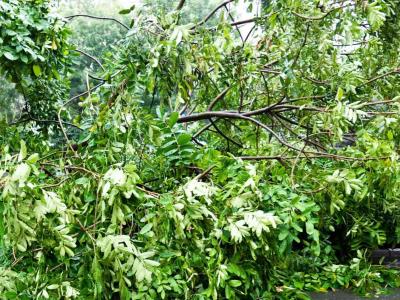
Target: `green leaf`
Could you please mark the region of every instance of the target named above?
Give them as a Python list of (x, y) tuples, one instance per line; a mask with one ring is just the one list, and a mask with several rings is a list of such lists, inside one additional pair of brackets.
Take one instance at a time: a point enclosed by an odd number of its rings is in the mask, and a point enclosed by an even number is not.
[(341, 101), (343, 97), (344, 93), (343, 89), (340, 87), (339, 87), (337, 91), (336, 99), (339, 101)]
[(179, 113), (177, 112), (172, 112), (169, 118), (168, 123), (169, 127), (173, 127), (176, 123), (177, 122), (179, 117)]
[(314, 226), (312, 222), (311, 221), (307, 221), (306, 224), (306, 231), (308, 235), (312, 235), (314, 232)]
[(128, 14), (134, 10), (136, 6), (137, 5), (135, 5), (131, 6), (131, 7), (127, 9), (123, 9), (119, 11), (119, 14), (123, 15)]
[(192, 138), (190, 134), (182, 134), (178, 137), (177, 141), (178, 139), (178, 144), (181, 145), (187, 144), (187, 143), (192, 140), (190, 139)]
[(233, 287), (237, 287), (241, 286), (242, 282), (241, 284), (241, 281), (237, 280), (230, 280), (229, 283), (230, 286)]
[(378, 2), (376, 1), (368, 5), (368, 10), (367, 8), (368, 16), (368, 21), (371, 26), (373, 30), (376, 30), (384, 24), (386, 18), (385, 14), (381, 11), (382, 7), (378, 5)]
[(3, 55), (9, 60), (14, 61), (18, 59), (18, 56), (17, 56), (10, 52), (4, 52)]
[(143, 227), (139, 233), (140, 234), (144, 235), (145, 234), (147, 233), (152, 229), (153, 225), (154, 224), (150, 223), (148, 224), (147, 224)]
[(18, 158), (19, 163), (20, 162), (24, 159), (26, 158), (27, 154), (27, 150), (25, 141), (21, 140), (20, 143), (20, 150)]
[(120, 9), (119, 14), (123, 15), (128, 14), (131, 12), (131, 9), (124, 9), (122, 10), (121, 11)]
[(37, 153), (35, 153), (31, 155), (27, 158), (26, 162), (27, 161), (28, 163), (35, 164), (39, 159), (39, 154)]
[(41, 67), (38, 65), (33, 65), (33, 71), (36, 77), (37, 77), (41, 76), (42, 72)]
[(89, 183), (90, 182), (89, 178), (85, 177), (80, 177), (82, 178), (77, 178), (79, 179), (75, 180), (75, 184), (80, 185), (85, 185)]
[(285, 240), (288, 235), (289, 235), (289, 231), (285, 229), (282, 229), (279, 233), (278, 238), (280, 241)]

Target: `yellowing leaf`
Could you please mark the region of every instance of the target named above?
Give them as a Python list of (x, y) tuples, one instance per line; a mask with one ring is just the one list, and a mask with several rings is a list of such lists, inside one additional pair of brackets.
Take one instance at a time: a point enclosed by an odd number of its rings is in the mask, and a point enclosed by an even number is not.
[(342, 88), (340, 87), (339, 87), (337, 92), (336, 99), (339, 101), (343, 98), (344, 92)]
[(56, 43), (54, 39), (52, 42), (51, 50), (52, 49), (53, 50), (57, 50), (58, 48)]

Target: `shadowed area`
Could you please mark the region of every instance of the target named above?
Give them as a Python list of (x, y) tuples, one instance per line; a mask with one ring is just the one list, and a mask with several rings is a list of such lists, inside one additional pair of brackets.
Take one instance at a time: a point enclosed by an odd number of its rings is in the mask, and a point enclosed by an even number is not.
[(400, 289), (395, 289), (390, 292), (390, 294), (386, 295), (382, 295), (376, 296), (372, 298), (362, 297), (354, 294), (349, 291), (344, 291), (340, 290), (335, 292), (323, 293), (325, 294), (319, 293), (312, 293), (310, 294), (312, 299), (315, 300), (353, 300), (374, 299), (395, 300), (396, 300), (400, 299)]

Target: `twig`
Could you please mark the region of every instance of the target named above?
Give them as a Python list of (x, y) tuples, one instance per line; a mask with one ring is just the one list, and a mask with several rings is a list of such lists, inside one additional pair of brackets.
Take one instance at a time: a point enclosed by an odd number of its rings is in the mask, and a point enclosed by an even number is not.
[(90, 237), (94, 245), (96, 244), (96, 242), (92, 235), (88, 232), (88, 231), (82, 224), (78, 218), (76, 218), (77, 223), (78, 222), (81, 229), (83, 231)]
[(48, 272), (49, 273), (53, 272), (55, 270), (60, 267), (64, 265), (64, 263), (61, 263), (57, 265), (50, 269)]
[(215, 169), (215, 165), (212, 165), (203, 172), (195, 177), (195, 180), (199, 180), (206, 176), (211, 172), (214, 167)]

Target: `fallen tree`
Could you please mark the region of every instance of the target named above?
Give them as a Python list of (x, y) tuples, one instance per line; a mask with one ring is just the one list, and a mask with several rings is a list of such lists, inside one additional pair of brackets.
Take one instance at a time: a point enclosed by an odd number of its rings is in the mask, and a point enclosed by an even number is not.
[[(306, 292), (350, 287), (363, 294), (398, 285), (398, 272), (368, 262), (370, 250), (397, 245), (400, 240), (398, 198), (400, 166), (398, 160), (399, 98), (397, 86), (399, 80), (397, 6), (392, 2), (339, 1), (270, 1), (257, 17), (236, 20), (233, 1), (224, 1), (197, 23), (181, 24), (186, 2), (181, 0), (167, 15), (150, 15), (145, 7), (132, 7), (121, 12), (132, 16), (131, 25), (108, 17), (81, 14), (65, 18), (49, 15), (48, 1), (37, 1), (44, 7), (29, 23), (21, 11), (32, 12), (38, 3), (8, 0), (0, 4), (0, 24), (20, 28), (13, 33), (8, 30), (0, 40), (0, 69), (7, 71), (25, 97), (26, 111), (20, 120), (1, 128), (0, 180), (3, 242), (0, 294), (3, 298), (154, 299), (166, 298), (207, 299), (234, 299), (307, 298)], [(95, 57), (68, 44), (66, 25), (79, 17), (113, 21), (127, 30), (126, 36), (108, 59)], [(87, 74), (87, 91), (67, 99), (69, 61), (74, 51), (100, 65), (98, 74)], [(14, 40), (15, 34), (25, 37), (30, 48), (20, 50)], [(248, 24), (254, 27), (244, 36), (240, 26)], [(217, 26), (207, 24), (217, 18)], [(33, 56), (26, 61), (24, 51)]]

